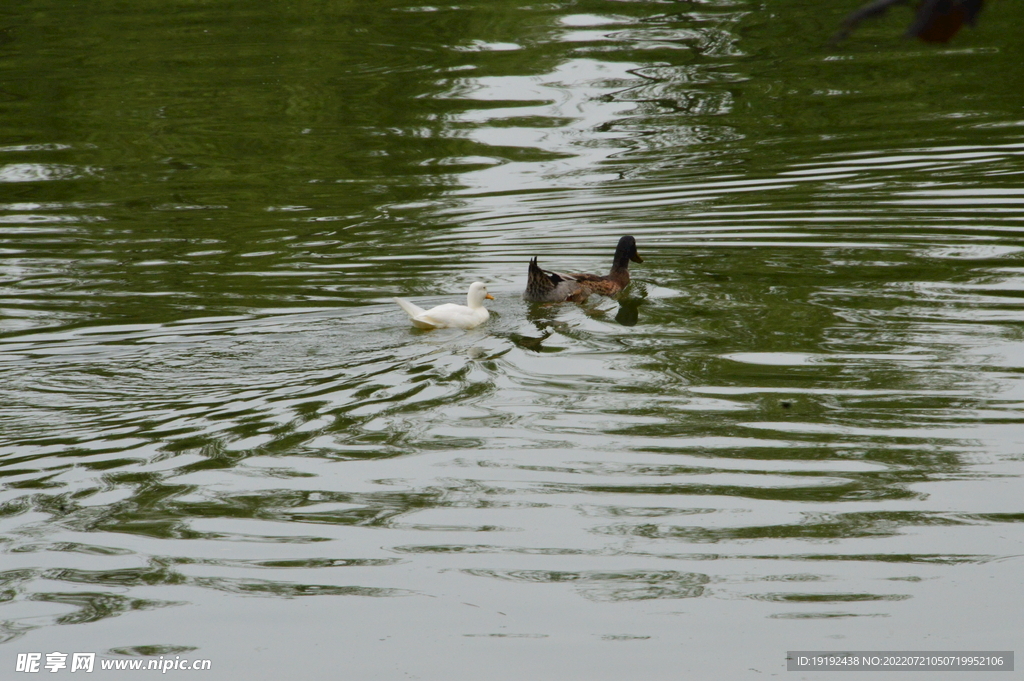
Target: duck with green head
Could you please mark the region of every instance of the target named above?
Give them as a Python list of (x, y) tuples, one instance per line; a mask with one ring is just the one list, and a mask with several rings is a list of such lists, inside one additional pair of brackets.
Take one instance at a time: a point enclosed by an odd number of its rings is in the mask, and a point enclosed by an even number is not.
[(629, 261), (642, 263), (643, 259), (638, 255), (635, 238), (631, 236), (622, 236), (618, 243), (610, 272), (605, 276), (583, 273), (574, 273), (568, 274), (545, 270), (539, 267), (536, 256), (530, 261), (526, 291), (523, 297), (527, 302), (582, 302), (594, 293), (612, 297), (619, 293), (629, 284), (630, 278), (628, 267)]

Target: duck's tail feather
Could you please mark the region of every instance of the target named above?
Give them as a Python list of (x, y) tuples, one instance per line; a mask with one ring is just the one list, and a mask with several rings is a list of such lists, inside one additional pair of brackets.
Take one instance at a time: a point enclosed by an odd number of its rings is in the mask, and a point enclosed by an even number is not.
[(537, 300), (543, 299), (543, 297), (554, 289), (556, 284), (549, 275), (549, 274), (540, 268), (537, 262), (537, 257), (535, 257), (529, 262), (527, 285), (527, 298)]
[(395, 297), (393, 299), (412, 319), (424, 313), (425, 310), (404, 299)]

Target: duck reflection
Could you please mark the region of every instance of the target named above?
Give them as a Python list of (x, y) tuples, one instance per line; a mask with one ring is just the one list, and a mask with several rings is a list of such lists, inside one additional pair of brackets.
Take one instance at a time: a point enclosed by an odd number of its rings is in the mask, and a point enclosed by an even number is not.
[(553, 334), (553, 331), (543, 331), (542, 335), (538, 337), (529, 336), (517, 333), (510, 334), (509, 338), (518, 347), (536, 352), (557, 352), (564, 348), (552, 348), (544, 347), (543, 342)]
[[(545, 341), (556, 333), (570, 337), (576, 334), (575, 326), (571, 323), (557, 318), (557, 313), (563, 308), (559, 305), (549, 304), (529, 304), (525, 316), (541, 334), (536, 336), (513, 332), (509, 337), (512, 342), (519, 347), (537, 352), (559, 352), (566, 348), (545, 345)], [(593, 318), (605, 318), (614, 315), (614, 320), (624, 326), (635, 326), (639, 320), (639, 308), (646, 303), (646, 298), (629, 296), (618, 300), (616, 308), (580, 305), (583, 313)]]
[(635, 326), (639, 318), (639, 307), (644, 304), (645, 298), (628, 298), (620, 301), (619, 307), (614, 318), (623, 326)]

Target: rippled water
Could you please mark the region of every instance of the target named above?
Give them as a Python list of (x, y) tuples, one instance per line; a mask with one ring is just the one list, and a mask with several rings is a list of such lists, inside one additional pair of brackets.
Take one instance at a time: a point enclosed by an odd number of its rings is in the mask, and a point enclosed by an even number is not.
[[(992, 6), (977, 28), (938, 48), (898, 40), (907, 12), (868, 26), (839, 47), (826, 42), (849, 5), (613, 2), (339, 7), (316, 4), (77, 6), (16, 2), (0, 26), (0, 579), (0, 667), (13, 670), (17, 653), (94, 651), (102, 657), (211, 659), (209, 678), (524, 679), (755, 678), (784, 673), (786, 650), (1012, 650), (1019, 639), (1024, 401), (1024, 145), (1017, 5)], [(604, 271), (619, 235), (634, 234), (644, 259), (622, 299), (595, 298), (582, 305), (528, 305), (520, 299), (530, 256), (561, 271)], [(495, 294), (490, 321), (474, 330), (416, 331), (390, 297), (401, 294), (424, 306), (461, 299), (475, 279)]]

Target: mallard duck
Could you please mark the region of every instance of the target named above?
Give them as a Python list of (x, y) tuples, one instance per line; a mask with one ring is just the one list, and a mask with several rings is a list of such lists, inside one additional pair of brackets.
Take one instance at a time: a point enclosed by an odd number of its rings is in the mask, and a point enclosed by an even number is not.
[(523, 298), (530, 302), (581, 302), (593, 293), (609, 296), (616, 295), (626, 287), (630, 280), (628, 265), (630, 260), (639, 263), (643, 262), (637, 251), (635, 239), (631, 236), (623, 236), (617, 244), (612, 267), (608, 275), (604, 276), (582, 273), (567, 274), (545, 270), (539, 267), (536, 256), (529, 262), (527, 286)]
[(406, 300), (397, 297), (392, 299), (411, 317), (413, 326), (423, 329), (452, 328), (471, 329), (485, 322), (489, 317), (489, 311), (482, 305), (485, 299), (494, 300), (482, 282), (475, 282), (470, 286), (467, 298), (467, 306), (450, 303), (437, 306), (429, 310), (425, 310)]

